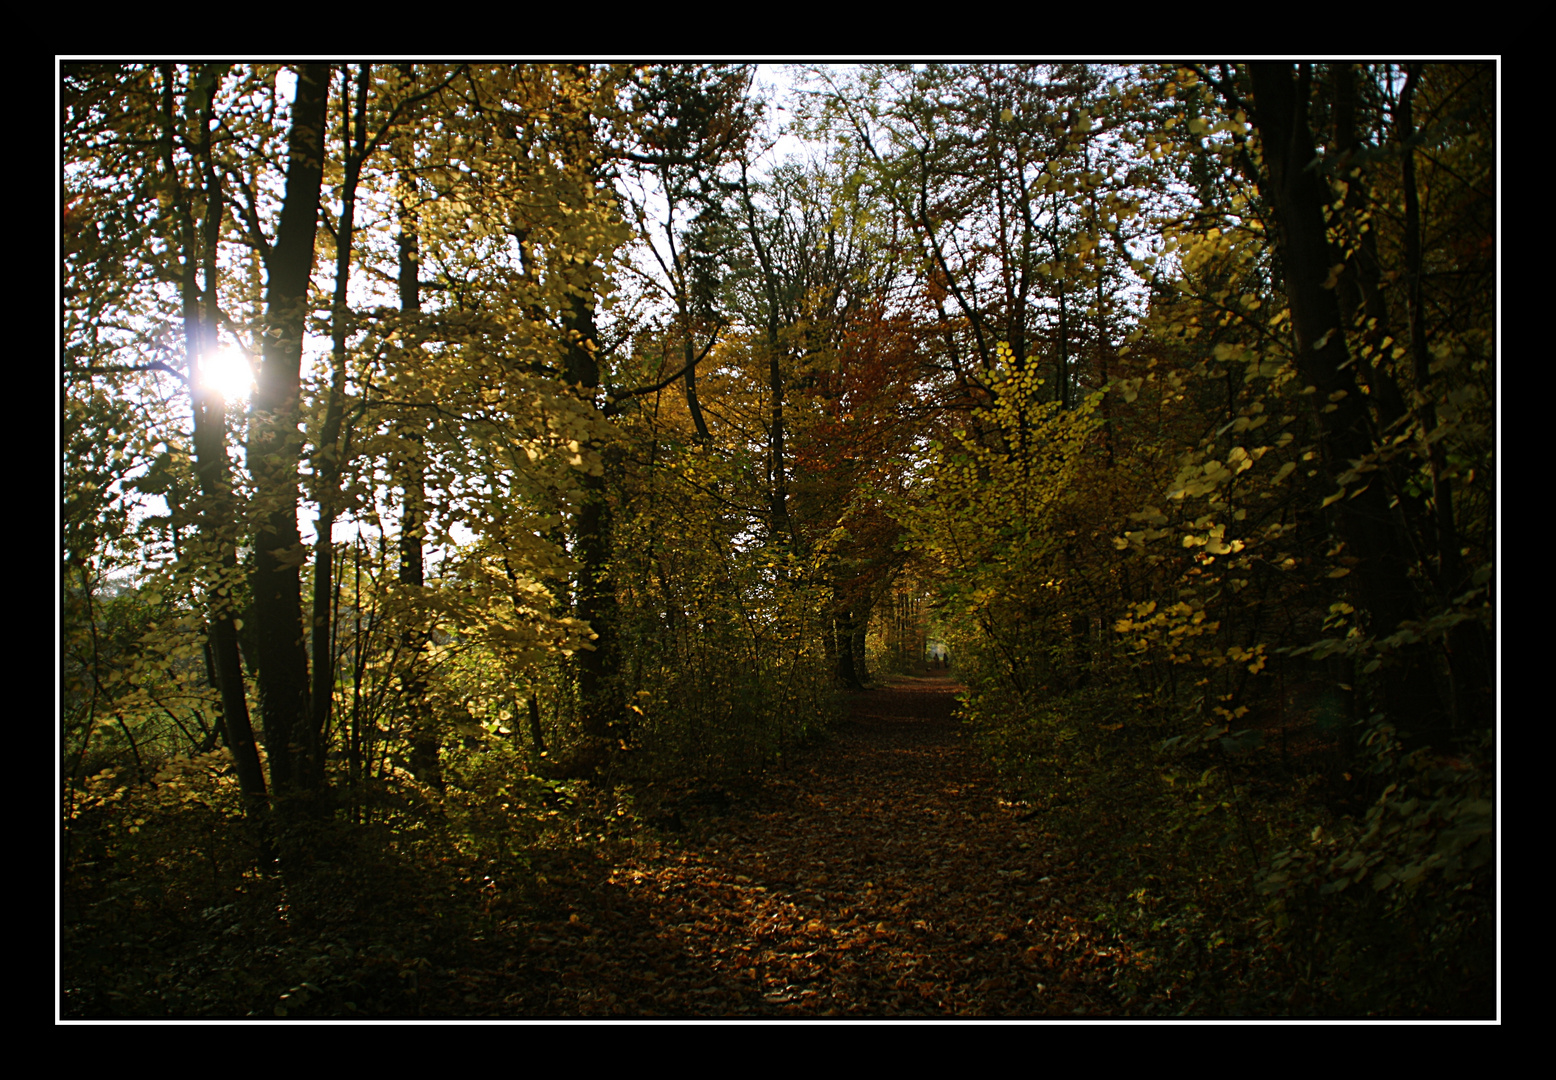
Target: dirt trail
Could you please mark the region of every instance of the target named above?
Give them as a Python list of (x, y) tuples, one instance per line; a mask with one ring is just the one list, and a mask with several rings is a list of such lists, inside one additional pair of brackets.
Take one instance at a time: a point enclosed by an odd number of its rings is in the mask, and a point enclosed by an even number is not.
[(1111, 960), (1067, 909), (1066, 894), (1078, 882), (1074, 865), (1048, 850), (1040, 821), (1005, 802), (953, 715), (955, 685), (945, 678), (898, 678), (885, 688), (855, 695), (851, 720), (803, 763), (737, 795), (726, 812), (696, 837), (638, 845), (633, 856), (569, 900), (570, 914), (531, 928), (523, 954), (496, 971), (465, 973), (466, 1001), (495, 1002), (503, 1015), (734, 1016), (822, 1015), (1029, 1016), (1108, 1012)]

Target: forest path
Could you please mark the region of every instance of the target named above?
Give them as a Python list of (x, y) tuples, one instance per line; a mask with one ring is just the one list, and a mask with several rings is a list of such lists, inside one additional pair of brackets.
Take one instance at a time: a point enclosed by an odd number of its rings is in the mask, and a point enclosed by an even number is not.
[(1067, 909), (1066, 893), (1081, 886), (1073, 861), (1061, 866), (1038, 819), (1000, 798), (993, 778), (953, 715), (955, 683), (934, 676), (897, 678), (884, 687), (854, 695), (851, 718), (797, 766), (765, 778), (697, 837), (640, 843), (601, 880), (575, 882), (551, 920), (531, 926), (523, 954), (477, 979), (484, 1007), (511, 1016), (1038, 1016), (1111, 1011), (1111, 955)]

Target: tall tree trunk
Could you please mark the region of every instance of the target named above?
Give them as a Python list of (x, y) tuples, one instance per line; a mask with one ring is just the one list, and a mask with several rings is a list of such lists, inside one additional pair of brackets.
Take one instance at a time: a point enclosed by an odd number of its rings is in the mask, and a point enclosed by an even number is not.
[(543, 757), (547, 754), (545, 743), (538, 699), (536, 693), (532, 692), (527, 696), (527, 705), (528, 723), (532, 746), (538, 758)]
[[(580, 651), (578, 667), (578, 690), (586, 744), (582, 750), (575, 770), (586, 776), (597, 775), (605, 766), (626, 710), (619, 676), (618, 603), (610, 571), (613, 526), (605, 474), (582, 476), (583, 496), (574, 521), (577, 566), (576, 615), (588, 624), (595, 636), (591, 647)], [(570, 337), (565, 360), (567, 381), (591, 402), (600, 384), (592, 298), (575, 297), (565, 323)], [(596, 446), (598, 452), (608, 452), (606, 447)]]
[(1091, 620), (1089, 613), (1077, 612), (1070, 615), (1070, 633), (1073, 649), (1073, 667), (1070, 680), (1073, 689), (1083, 689), (1089, 684), (1092, 669)]
[[(837, 617), (832, 611), (826, 611), (822, 618), (822, 640), (824, 664), (824, 669), (834, 672), (834, 677), (841, 685), (844, 681), (839, 652), (837, 645)], [(852, 667), (850, 660), (849, 670), (851, 673)]]
[(351, 108), (350, 82), (343, 68), (341, 101), (345, 173), (341, 190), (342, 210), (338, 221), (334, 295), (331, 316), (332, 330), (331, 381), (324, 422), (313, 464), (315, 495), (319, 508), (315, 546), (312, 606), (312, 697), (311, 724), (305, 744), (309, 787), (322, 788), (329, 726), (335, 691), (333, 616), (332, 608), (334, 560), (333, 527), (337, 516), (343, 464), (342, 429), (350, 315), (348, 299), (356, 195), (367, 137), (366, 110), (371, 64), (362, 64), (357, 82), (355, 108)]
[[(1095, 355), (1097, 386), (1106, 387), (1110, 379), (1109, 355), (1112, 347), (1109, 340), (1106, 295), (1106, 273), (1103, 263), (1097, 265), (1095, 282), (1096, 334)], [(1113, 415), (1115, 394), (1103, 394), (1099, 404), (1102, 417), (1101, 433), (1106, 464), (1111, 468), (1114, 464), (1115, 420)], [(1096, 191), (1092, 189), (1089, 200), (1093, 230), (1100, 236), (1103, 230), (1102, 216), (1099, 210)]]
[[(1435, 405), (1429, 386), (1430, 360), (1423, 295), (1424, 263), (1421, 244), (1420, 202), (1415, 170), (1413, 99), (1419, 81), (1420, 65), (1411, 63), (1398, 105), (1399, 141), (1406, 147), (1403, 159), (1405, 226), (1404, 231), (1410, 343), (1420, 430), (1424, 438), (1438, 426)], [(1483, 625), (1476, 621), (1460, 623), (1449, 632), (1447, 645), (1454, 690), (1454, 717), (1457, 724), (1479, 727), (1489, 727), (1494, 718), (1491, 640)], [(1454, 511), (1454, 494), (1442, 439), (1427, 442), (1431, 469), (1440, 597), (1448, 605), (1470, 587), (1469, 570), (1464, 564)]]
[[(424, 550), (426, 527), (426, 502), (425, 479), (426, 435), (422, 420), (412, 415), (399, 425), (401, 463), (398, 469), (402, 498), (398, 575), (400, 584), (419, 589), (425, 585)], [(422, 627), (411, 625), (404, 630), (401, 643), (408, 659), (400, 677), (410, 751), (410, 769), (417, 779), (443, 790), (444, 784), (440, 763), (441, 741), (435, 718), (426, 706), (423, 661), (428, 639)], [(404, 197), (399, 201), (398, 286), (401, 311), (407, 323), (415, 320), (420, 311), (419, 223), (415, 208)], [(402, 188), (408, 195), (412, 182), (408, 175), (401, 175)]]
[(760, 267), (767, 304), (766, 334), (769, 357), (770, 422), (769, 429), (769, 542), (787, 542), (792, 548), (797, 540), (789, 514), (786, 478), (784, 402), (785, 390), (781, 362), (777, 276), (756, 221), (745, 164), (742, 159), (741, 188), (749, 235)]
[[(1371, 210), (1365, 173), (1360, 167), (1352, 167), (1345, 177), (1346, 189), (1344, 206), (1349, 243), (1354, 252), (1340, 278), (1337, 292), (1346, 326), (1361, 329), (1363, 342), (1373, 348), (1356, 357), (1380, 414), (1382, 428), (1387, 429), (1401, 419), (1406, 411), (1397, 381), (1374, 362), (1382, 355), (1381, 343), (1390, 333), (1386, 299), (1381, 287), (1381, 270), (1377, 248), (1377, 231), (1365, 224)], [(1357, 126), (1356, 70), (1354, 64), (1342, 63), (1330, 67), (1335, 84), (1334, 97), (1335, 159), (1348, 168), (1363, 149)]]
[(324, 63), (299, 65), (288, 150), (286, 185), (276, 242), (267, 258), (266, 328), (262, 361), (253, 400), (248, 459), (255, 486), (256, 531), (254, 536), (253, 605), (257, 634), (259, 703), (274, 786), (278, 792), (298, 791), (309, 784), (304, 762), (311, 704), (301, 602), (300, 568), (306, 557), (297, 523), (301, 442), (298, 429), (300, 368), (321, 186), (329, 69)]
[(864, 677), (861, 670), (861, 654), (855, 650), (856, 625), (857, 621), (855, 607), (844, 606), (840, 603), (836, 610), (831, 631), (834, 638), (833, 650), (836, 661), (836, 677), (839, 685), (850, 690), (863, 690)]
[(676, 245), (673, 224), (676, 202), (675, 192), (670, 191), (669, 217), (664, 225), (671, 263), (665, 268), (672, 284), (683, 337), (684, 392), (688, 410), (693, 421), (697, 442), (704, 447), (711, 445), (711, 436), (702, 411), (697, 389), (696, 364), (699, 360), (694, 341), (690, 291), (686, 267)]
[(1059, 284), (1058, 307), (1058, 341), (1057, 362), (1058, 372), (1057, 401), (1061, 408), (1067, 410), (1071, 408), (1072, 402), (1071, 385), (1074, 375), (1070, 359), (1071, 350), (1068, 305), (1068, 290), (1066, 282), (1061, 280)]
[(850, 644), (854, 659), (855, 673), (861, 684), (868, 683), (871, 678), (867, 660), (866, 647), (867, 631), (869, 619), (869, 609), (861, 618), (856, 611), (850, 638)]
[[(1365, 400), (1352, 366), (1335, 288), (1324, 286), (1338, 253), (1329, 244), (1324, 208), (1328, 195), (1315, 163), (1316, 151), (1308, 116), (1311, 69), (1305, 64), (1295, 76), (1289, 64), (1251, 64), (1256, 124), (1268, 174), (1266, 195), (1277, 217), (1277, 237), (1298, 351), (1298, 369), (1318, 391), (1319, 400), (1334, 402), (1335, 410), (1321, 416), (1325, 452), (1331, 474), (1338, 476), (1374, 450)], [(1373, 483), (1338, 504), (1340, 528), (1349, 553), (1360, 560), (1354, 571), (1369, 633), (1375, 640), (1392, 634), (1402, 621), (1417, 615), (1405, 558), (1396, 540), (1385, 484)], [(1395, 721), (1416, 731), (1439, 724), (1443, 714), (1432, 688), (1431, 674), (1419, 649), (1403, 651), (1379, 672), (1385, 710)]]
[(769, 383), (771, 403), (770, 414), (770, 460), (771, 480), (770, 513), (772, 522), (771, 531), (774, 535), (784, 537), (792, 547), (796, 539), (788, 508), (786, 465), (784, 400), (785, 391), (780, 352), (776, 332), (769, 336)]
[[(178, 181), (172, 141), (178, 122), (174, 107), (173, 70), (169, 63), (160, 66), (163, 83), (162, 167), (176, 194), (174, 203), (181, 254), (180, 286), (183, 311), (187, 382), (192, 404), (195, 468), (201, 489), (200, 528), (206, 541), (218, 554), (218, 583), (208, 619), (208, 646), (212, 670), (221, 700), (224, 732), (235, 763), (241, 789), (252, 811), (266, 798), (266, 784), (251, 721), (231, 604), (238, 576), (235, 542), (236, 530), (234, 499), (228, 472), (226, 403), (221, 394), (202, 383), (199, 360), (216, 349), (217, 266), (216, 249), (225, 207), (219, 174), (210, 161), (210, 105), (220, 73), (208, 66), (202, 74), (212, 81), (199, 122), (200, 145), (194, 148), (201, 167), (205, 209), (203, 236), (197, 230), (187, 193)], [(202, 291), (196, 272), (203, 273), (205, 286)]]

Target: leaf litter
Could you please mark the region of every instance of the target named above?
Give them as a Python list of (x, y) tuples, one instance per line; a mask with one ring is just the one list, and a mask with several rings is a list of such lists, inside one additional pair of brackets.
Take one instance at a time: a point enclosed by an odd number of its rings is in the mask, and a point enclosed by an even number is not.
[(1086, 888), (1086, 869), (1028, 809), (1003, 798), (991, 772), (953, 715), (956, 686), (943, 678), (903, 678), (855, 696), (850, 719), (800, 761), (739, 788), (682, 801), (690, 821), (665, 815), (666, 830), (645, 830), (615, 851), (558, 862), (543, 873), (540, 905), (512, 920), (507, 955), (484, 955), (475, 966), (449, 972), (448, 1000), (432, 1011), (494, 1016), (737, 1017), (1037, 1017), (1116, 1013), (1119, 966), (1136, 961), (1081, 916), (1074, 900)]

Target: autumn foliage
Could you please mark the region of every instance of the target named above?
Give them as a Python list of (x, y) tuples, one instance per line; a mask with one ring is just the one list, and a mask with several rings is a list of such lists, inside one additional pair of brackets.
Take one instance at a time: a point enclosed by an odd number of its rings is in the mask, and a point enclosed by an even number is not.
[[(779, 115), (746, 65), (63, 64), (61, 910), (65, 1015), (980, 1014), (1491, 1016), (1496, 1008), (1496, 66), (1492, 64), (876, 65), (798, 72), (785, 128), (808, 152), (774, 162)], [(219, 352), (254, 374), (252, 398), (203, 378)]]

